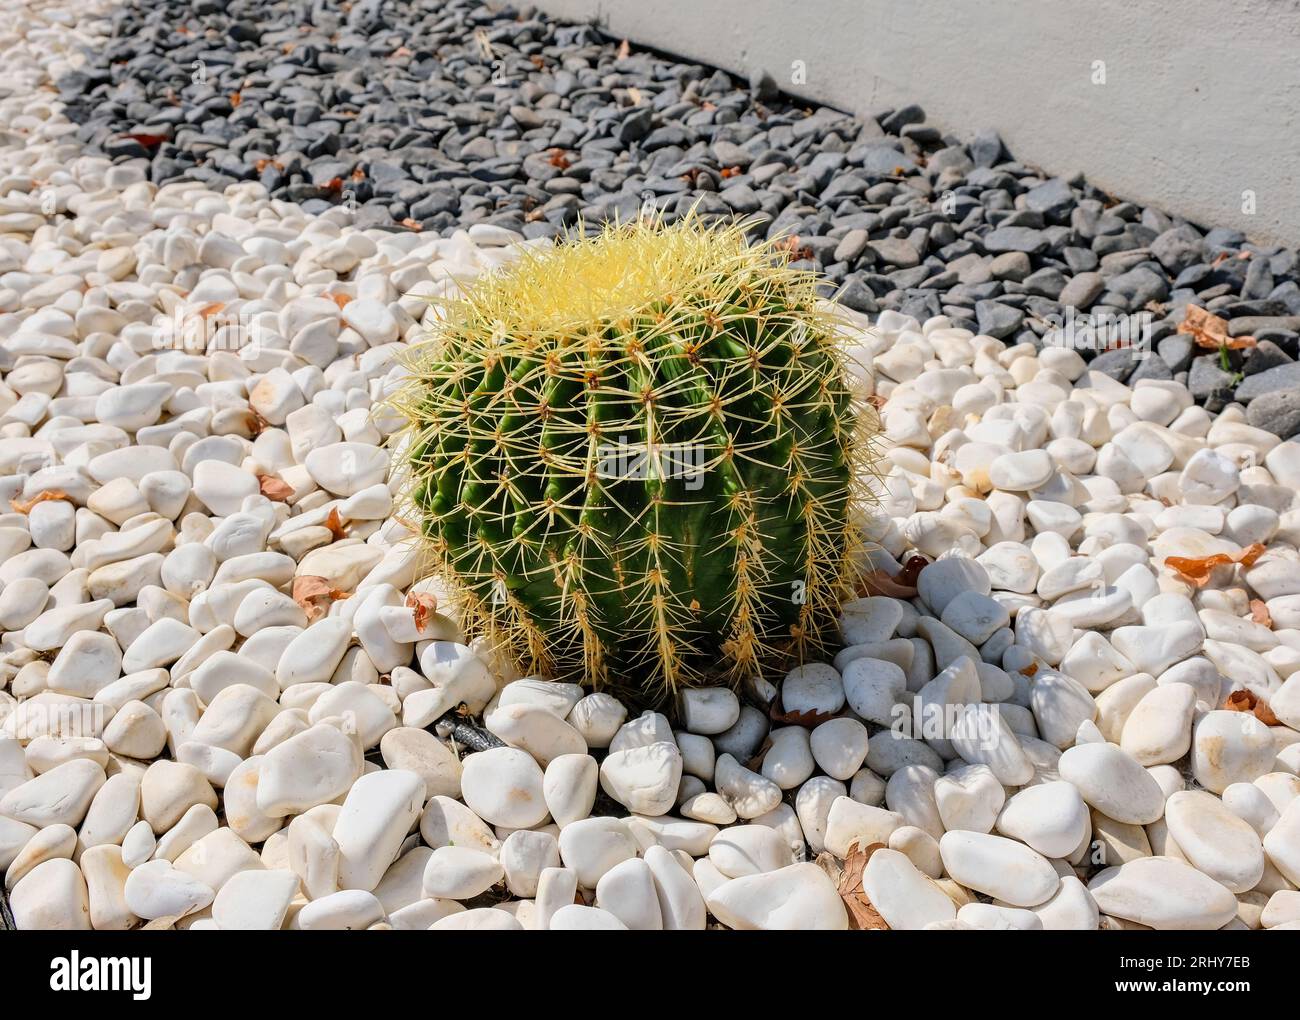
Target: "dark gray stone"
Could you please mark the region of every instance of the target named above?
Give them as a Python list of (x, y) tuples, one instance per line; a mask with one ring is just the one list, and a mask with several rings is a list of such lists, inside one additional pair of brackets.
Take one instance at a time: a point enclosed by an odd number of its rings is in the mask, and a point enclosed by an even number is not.
[(1008, 252), (1021, 252), (1031, 254), (1037, 254), (1047, 250), (1048, 242), (1042, 231), (1030, 228), (1013, 226), (995, 229), (984, 235), (981, 240), (986, 251), (993, 254)]
[(1245, 352), (1245, 359), (1242, 371), (1244, 375), (1248, 377), (1282, 365), (1291, 363), (1295, 360), (1276, 344), (1268, 340), (1259, 340), (1255, 347)]
[(1283, 389), (1262, 394), (1250, 402), (1246, 410), (1246, 420), (1250, 425), (1270, 432), (1285, 440), (1300, 434), (1300, 389)]
[(1246, 377), (1236, 389), (1236, 398), (1244, 402), (1250, 401), (1263, 394), (1282, 390), (1300, 388), (1300, 362), (1286, 363)]
[(980, 333), (1000, 339), (1007, 337), (1017, 331), (1024, 320), (1024, 313), (1020, 310), (999, 302), (986, 300), (977, 302), (976, 313)]

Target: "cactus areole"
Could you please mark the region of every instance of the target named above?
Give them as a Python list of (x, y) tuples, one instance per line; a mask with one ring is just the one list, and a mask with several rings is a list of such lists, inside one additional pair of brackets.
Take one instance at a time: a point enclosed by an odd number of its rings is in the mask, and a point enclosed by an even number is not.
[(410, 383), (395, 403), (410, 422), (403, 443), (413, 512), (442, 573), (459, 593), (467, 630), (504, 640), (524, 671), (595, 686), (640, 687), (659, 698), (696, 681), (751, 678), (798, 663), (809, 650), (834, 640), (837, 606), (849, 593), (867, 415), (851, 389), (838, 322), (817, 299), (815, 277), (792, 266), (780, 245), (747, 245), (742, 225), (711, 229), (691, 216), (671, 226), (643, 222), (529, 252), (505, 269), (486, 274), (446, 306), (432, 337), (413, 351)]

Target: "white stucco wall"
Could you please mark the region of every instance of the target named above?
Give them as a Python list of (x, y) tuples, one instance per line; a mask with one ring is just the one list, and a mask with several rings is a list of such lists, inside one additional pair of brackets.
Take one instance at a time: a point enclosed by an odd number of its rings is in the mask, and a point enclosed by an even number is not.
[[(861, 114), (913, 102), (923, 105), (930, 123), (966, 139), (985, 126), (997, 129), (1016, 157), (1059, 175), (1082, 170), (1092, 183), (1119, 197), (1154, 205), (1207, 226), (1235, 226), (1257, 241), (1300, 244), (1300, 0), (901, 0), (534, 0), (546, 12), (574, 21), (596, 20), (613, 35), (745, 75), (755, 68), (767, 69), (786, 91)], [(807, 84), (791, 85), (793, 62), (806, 63)], [(1096, 61), (1104, 61), (1105, 83), (1095, 84)]]

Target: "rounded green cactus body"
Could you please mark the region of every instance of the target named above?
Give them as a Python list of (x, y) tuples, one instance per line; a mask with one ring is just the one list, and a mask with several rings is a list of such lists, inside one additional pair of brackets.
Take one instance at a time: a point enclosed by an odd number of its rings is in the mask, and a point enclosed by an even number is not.
[(411, 421), (405, 455), (415, 513), (444, 574), (461, 591), (468, 628), (504, 637), (524, 668), (560, 679), (645, 686), (659, 693), (712, 676), (746, 677), (798, 657), (832, 632), (852, 560), (865, 418), (849, 384), (836, 320), (818, 307), (813, 276), (790, 268), (779, 248), (746, 245), (741, 227), (708, 229), (691, 217), (671, 227), (643, 222), (527, 254), (503, 271), (486, 275), (448, 305), (433, 337), (412, 359), (412, 382), (396, 404)]

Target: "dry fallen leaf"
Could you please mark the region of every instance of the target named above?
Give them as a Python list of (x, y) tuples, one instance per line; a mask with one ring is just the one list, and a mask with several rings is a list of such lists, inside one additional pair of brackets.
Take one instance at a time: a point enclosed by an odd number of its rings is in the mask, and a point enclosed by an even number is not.
[(1254, 565), (1267, 549), (1262, 543), (1253, 543), (1238, 556), (1237, 562), (1243, 566), (1250, 567)]
[(915, 588), (900, 584), (881, 569), (876, 569), (863, 577), (859, 585), (860, 594), (868, 596), (886, 596), (894, 598), (913, 598), (917, 593)]
[(837, 717), (835, 713), (823, 713), (814, 711), (788, 712), (777, 704), (782, 700), (778, 697), (772, 703), (769, 709), (769, 717), (774, 722), (790, 725), (799, 725), (810, 729)]
[(323, 295), (326, 299), (332, 300), (341, 310), (354, 299), (350, 296), (342, 293), (334, 292), (330, 292)]
[(1167, 557), (1164, 562), (1179, 578), (1198, 588), (1207, 585), (1214, 567), (1235, 563), (1248, 567), (1252, 566), (1265, 550), (1265, 546), (1260, 543), (1255, 543), (1238, 554), (1219, 553), (1203, 557)]
[(622, 40), (617, 49), (616, 54), (617, 59), (626, 59), (630, 54), (630, 44), (628, 39)]
[(247, 422), (250, 435), (254, 438), (267, 428), (270, 427), (270, 422), (265, 419), (261, 414), (254, 409), (250, 407)]
[(349, 594), (331, 586), (327, 579), (316, 575), (302, 575), (295, 578), (292, 585), (291, 596), (303, 609), (309, 623), (321, 618), (327, 614), (330, 604), (334, 601), (348, 598)]
[(16, 512), (22, 514), (28, 514), (35, 505), (47, 501), (72, 501), (70, 496), (62, 490), (54, 489), (47, 489), (38, 493), (29, 500), (24, 501), (17, 499), (10, 499), (11, 508)]
[(423, 633), (429, 615), (435, 612), (438, 604), (436, 596), (427, 592), (410, 592), (407, 596), (405, 604), (412, 609), (414, 624), (417, 631)]
[(863, 870), (874, 852), (887, 846), (883, 843), (875, 842), (863, 848), (855, 842), (851, 847), (839, 879), (838, 891), (848, 911), (851, 929), (862, 930), (889, 930), (889, 926), (875, 908), (865, 893), (862, 883)]
[(1260, 721), (1269, 726), (1278, 725), (1280, 721), (1273, 713), (1268, 704), (1249, 691), (1244, 689), (1231, 691), (1222, 707), (1225, 711), (1250, 712)]
[(400, 221), (400, 225), (401, 225), (415, 232), (421, 232), (423, 228), (421, 223), (413, 218), (407, 217)]
[(1259, 599), (1250, 600), (1251, 618), (1256, 624), (1272, 629), (1273, 623), (1269, 611), (1265, 602)]
[(1256, 338), (1249, 336), (1230, 337), (1227, 321), (1199, 306), (1187, 305), (1184, 321), (1178, 326), (1177, 333), (1190, 335), (1199, 347), (1214, 350), (1222, 348), (1239, 349), (1255, 346)]
[(158, 134), (138, 132), (127, 133), (124, 137), (129, 138), (137, 142), (142, 146), (148, 149), (156, 148), (163, 142), (167, 140), (167, 136)]
[(332, 507), (323, 525), (333, 533), (333, 540), (337, 541), (347, 537), (347, 534), (337, 507)]
[(1230, 692), (1222, 707), (1226, 711), (1252, 712), (1258, 700), (1249, 690), (1241, 689)]
[(917, 595), (916, 583), (920, 572), (930, 561), (920, 554), (909, 558), (903, 565), (901, 570), (892, 576), (882, 569), (877, 569), (864, 576), (858, 586), (862, 595), (880, 595), (898, 598), (911, 598)]
[(294, 489), (277, 476), (261, 473), (258, 477), (260, 494), (268, 499), (278, 502), (286, 502), (293, 493)]

